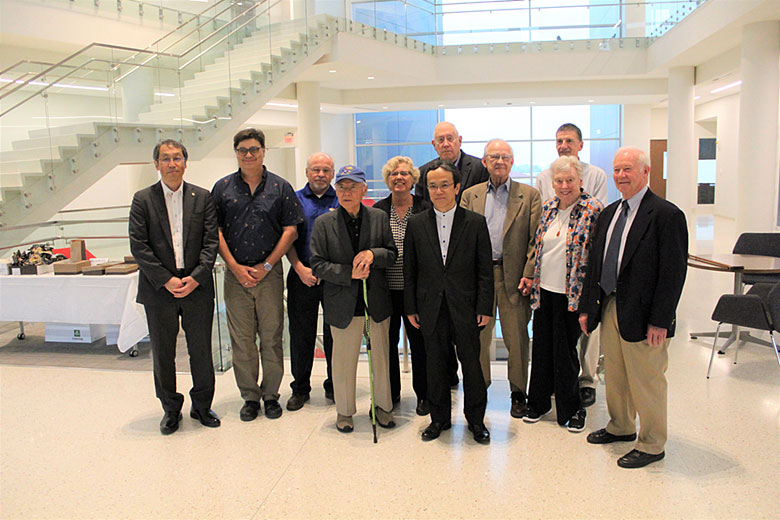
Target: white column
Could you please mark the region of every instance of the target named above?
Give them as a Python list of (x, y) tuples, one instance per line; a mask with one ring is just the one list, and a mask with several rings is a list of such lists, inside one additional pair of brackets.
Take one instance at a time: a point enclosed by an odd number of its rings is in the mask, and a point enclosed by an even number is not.
[(697, 170), (698, 148), (694, 134), (694, 67), (674, 67), (669, 70), (668, 88), (669, 92), (666, 199), (677, 205), (685, 213), (690, 225), (695, 222), (695, 210), (697, 198)]
[(320, 109), (319, 82), (300, 82), (296, 84), (298, 107), (297, 118), (296, 149), (296, 186), (301, 186), (306, 182), (305, 169), (306, 161), (311, 154), (321, 151)]
[(737, 234), (748, 231), (761, 232), (774, 230), (777, 221), (778, 203), (777, 187), (778, 181), (778, 104), (780, 76), (780, 21), (769, 21), (743, 26), (741, 52), (741, 75), (742, 81), (740, 97), (738, 168), (738, 183)]

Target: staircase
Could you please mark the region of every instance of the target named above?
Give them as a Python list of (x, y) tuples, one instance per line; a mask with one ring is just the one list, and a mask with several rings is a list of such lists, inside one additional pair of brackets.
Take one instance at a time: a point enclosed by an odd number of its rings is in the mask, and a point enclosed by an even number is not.
[(187, 146), (191, 160), (197, 160), (208, 154), (217, 144), (230, 137), (254, 114), (295, 80), (301, 72), (315, 63), (328, 52), (338, 32), (348, 32), (418, 52), (434, 54), (434, 47), (408, 38), (352, 21), (322, 15), (308, 23), (308, 29), (299, 21), (284, 22), (268, 30), (260, 30), (246, 38), (182, 84), (172, 97), (164, 97), (139, 116), (138, 123), (93, 122), (31, 131), (28, 139), (12, 143), (12, 151), (0, 153), (0, 241), (7, 245), (21, 243), (34, 229), (28, 225), (46, 222), (117, 165), (135, 163), (149, 163), (152, 146), (163, 139), (174, 138)]

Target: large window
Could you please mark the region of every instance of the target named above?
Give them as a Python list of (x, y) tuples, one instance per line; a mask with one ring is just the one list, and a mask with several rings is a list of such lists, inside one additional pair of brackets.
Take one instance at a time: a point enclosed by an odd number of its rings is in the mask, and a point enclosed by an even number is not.
[[(356, 157), (358, 165), (365, 170), (369, 178), (375, 180), (371, 184), (372, 197), (386, 196), (387, 191), (382, 180), (381, 170), (386, 161), (397, 155), (408, 155), (418, 167), (436, 156), (431, 141), (434, 127), (440, 121), (451, 121), (458, 129), (463, 139), (462, 151), (481, 158), (486, 143), (493, 138), (505, 139), (512, 146), (515, 160), (511, 175), (517, 181), (535, 185), (538, 174), (545, 170), (556, 157), (555, 132), (560, 125), (567, 122), (576, 124), (583, 131), (584, 147), (580, 154), (580, 159), (610, 172), (612, 158), (622, 142), (621, 105), (563, 105), (559, 106), (537, 106), (367, 113), (355, 114)], [(610, 200), (617, 198), (617, 193), (608, 174), (610, 182)]]

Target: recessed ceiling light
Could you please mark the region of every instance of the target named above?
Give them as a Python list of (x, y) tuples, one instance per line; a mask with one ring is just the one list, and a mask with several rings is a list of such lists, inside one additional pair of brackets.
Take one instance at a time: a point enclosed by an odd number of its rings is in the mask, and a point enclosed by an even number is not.
[(337, 72), (336, 69), (331, 69), (327, 72), (331, 73), (335, 73)]
[(709, 92), (713, 94), (721, 92), (730, 88), (735, 87), (741, 85), (742, 81), (740, 80), (715, 89)]
[(386, 110), (390, 107), (386, 106), (383, 106), (382, 109), (384, 110)]
[(444, 104), (439, 104), (438, 107), (444, 107)]
[(596, 101), (592, 99), (589, 99), (588, 101), (589, 103), (593, 103)]
[(530, 105), (534, 105), (536, 103), (534, 101), (530, 101), (529, 103)]
[(373, 76), (368, 76), (367, 79), (369, 80), (373, 80), (376, 78)]
[(697, 100), (701, 98), (702, 97), (698, 95), (694, 97), (694, 100)]

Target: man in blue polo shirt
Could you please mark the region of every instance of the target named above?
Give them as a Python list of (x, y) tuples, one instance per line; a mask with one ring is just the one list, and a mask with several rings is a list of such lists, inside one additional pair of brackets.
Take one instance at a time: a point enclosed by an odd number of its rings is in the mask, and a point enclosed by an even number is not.
[[(260, 410), (260, 398), (264, 400), (266, 418), (279, 418), (282, 414), (278, 392), (283, 375), (283, 272), (281, 260), (297, 236), (296, 226), (303, 221), (300, 205), (292, 187), (287, 181), (267, 170), (263, 163), (265, 152), (265, 137), (262, 131), (251, 128), (240, 131), (234, 136), (233, 143), (239, 166), (239, 170), (217, 181), (211, 193), (216, 206), (219, 231), (219, 251), (227, 266), (224, 283), (224, 296), (233, 355), (233, 367), (238, 387), (245, 402), (240, 412), (241, 421), (253, 421)], [(263, 369), (262, 382), (258, 385), (260, 361)], [(255, 338), (260, 335), (259, 355)]]
[[(340, 206), (335, 191), (331, 184), (334, 174), (334, 161), (328, 154), (320, 152), (308, 157), (306, 169), (307, 184), (296, 193), (304, 213), (305, 220), (297, 226), (298, 237), (286, 255), (291, 265), (287, 279), (287, 294), (288, 308), (295, 311), (288, 313), (289, 325), (291, 371), (294, 379), (291, 383), (292, 395), (286, 406), (289, 411), (300, 410), (309, 399), (311, 388), (310, 380), (312, 369), (320, 305), (322, 301), (323, 291), (319, 279), (312, 274), (310, 263), (310, 237), (316, 218)], [(323, 322), (323, 343), (327, 365), (327, 378), (323, 383), (326, 399), (334, 400), (333, 391), (331, 360), (333, 342), (330, 326)]]

